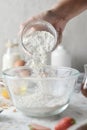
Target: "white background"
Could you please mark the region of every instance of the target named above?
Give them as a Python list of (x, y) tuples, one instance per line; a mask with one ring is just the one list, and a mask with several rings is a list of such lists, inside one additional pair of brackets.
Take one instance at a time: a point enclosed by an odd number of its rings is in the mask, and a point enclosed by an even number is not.
[[(43, 11), (50, 8), (53, 4), (57, 2), (57, 0), (13, 0), (15, 1), (9, 0), (0, 0), (0, 68), (1, 70), (2, 60), (2, 56), (5, 50), (5, 43), (7, 40), (7, 39), (11, 40), (17, 38), (17, 32), (18, 34), (20, 24), (30, 17)], [(83, 71), (83, 65), (87, 63), (87, 11), (84, 12), (70, 21), (67, 25), (66, 27), (63, 35), (64, 35), (62, 43), (69, 52), (71, 54), (72, 58), (72, 67), (73, 67), (82, 71)]]

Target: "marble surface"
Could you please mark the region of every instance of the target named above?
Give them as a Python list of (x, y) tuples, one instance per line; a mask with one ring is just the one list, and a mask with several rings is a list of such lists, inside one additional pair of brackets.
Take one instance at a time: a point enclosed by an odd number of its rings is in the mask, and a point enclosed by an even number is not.
[(72, 98), (69, 106), (65, 111), (58, 115), (50, 117), (44, 118), (35, 118), (27, 117), (17, 110), (15, 112), (15, 108), (14, 106), (10, 107), (7, 109), (6, 109), (1, 113), (0, 114), (0, 130), (20, 130), (18, 129), (25, 130), (29, 130), (29, 124), (34, 123), (35, 123), (46, 126), (51, 128), (51, 130), (53, 130), (56, 123), (62, 118), (68, 116), (75, 118), (76, 122), (76, 125), (80, 123), (79, 122), (85, 121), (87, 118), (87, 98), (84, 97), (80, 94), (82, 93), (75, 93)]

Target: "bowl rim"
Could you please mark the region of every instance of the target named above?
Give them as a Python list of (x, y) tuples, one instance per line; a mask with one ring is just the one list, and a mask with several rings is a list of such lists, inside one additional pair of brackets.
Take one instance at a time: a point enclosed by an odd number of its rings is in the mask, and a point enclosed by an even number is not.
[(20, 76), (22, 77), (18, 77), (14, 75), (9, 74), (10, 71), (21, 70), (31, 69), (29, 70), (33, 69), (28, 66), (21, 66), (7, 69), (3, 71), (2, 70), (2, 75), (12, 79), (22, 79), (35, 80), (57, 80), (62, 79), (62, 80), (66, 79), (75, 78), (79, 76), (80, 74), (80, 72), (76, 69), (68, 67), (58, 67), (46, 65), (45, 67), (51, 67), (55, 70), (64, 70), (62, 69), (67, 70), (71, 70), (76, 73), (74, 73), (74, 74), (70, 76), (70, 75), (66, 77), (65, 76), (57, 77), (35, 77), (37, 76), (33, 77), (29, 77), (29, 76), (24, 77)]

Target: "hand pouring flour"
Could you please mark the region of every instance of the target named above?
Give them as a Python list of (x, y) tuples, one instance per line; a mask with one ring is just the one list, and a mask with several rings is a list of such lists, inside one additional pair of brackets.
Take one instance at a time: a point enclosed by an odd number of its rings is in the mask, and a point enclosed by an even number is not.
[[(55, 29), (53, 29), (51, 26), (51, 29), (44, 30), (35, 30), (34, 32), (30, 33), (26, 33), (26, 30), (24, 34), (22, 34), (22, 45), (25, 51), (29, 56), (29, 60), (27, 65), (31, 67), (33, 70), (39, 72), (42, 68), (43, 70), (43, 65), (46, 65), (49, 59), (48, 54), (52, 53), (51, 52), (55, 47), (57, 43), (57, 35)], [(43, 86), (42, 82), (40, 80), (38, 83), (36, 92), (31, 94), (27, 94), (26, 96), (21, 97), (17, 99), (18, 105), (20, 104), (20, 108), (24, 106), (27, 106), (28, 109), (29, 107), (28, 112), (30, 109), (30, 113), (32, 111), (36, 112), (40, 112), (40, 111), (44, 113), (51, 112), (58, 108), (58, 106), (60, 107), (61, 105), (66, 103), (66, 101), (64, 97), (61, 98), (63, 99), (58, 98), (54, 95), (53, 95), (51, 91), (48, 83), (46, 81)], [(45, 74), (44, 70), (42, 75), (41, 76), (38, 72), (38, 76), (37, 74), (36, 77), (41, 78), (52, 77), (56, 75), (56, 72), (53, 71), (53, 72), (49, 70), (48, 73)], [(49, 88), (49, 90), (45, 88), (44, 85), (47, 86)], [(52, 28), (53, 30), (51, 30)], [(45, 84), (47, 83), (47, 85)], [(51, 31), (48, 31), (49, 30)]]
[(39, 22), (31, 23), (33, 28), (34, 26), (36, 30), (30, 32), (31, 29), (28, 27), (31, 25), (27, 25), (27, 27), (25, 27), (21, 36), (22, 40), (22, 46), (25, 51), (29, 56), (29, 63), (25, 66), (13, 68), (4, 72), (3, 74), (5, 78), (6, 82), (7, 85), (10, 91), (13, 102), (17, 109), (21, 110), (23, 113), (29, 116), (33, 116), (42, 117), (55, 115), (63, 111), (68, 107), (72, 93), (73, 93), (75, 84), (76, 84), (76, 79), (79, 72), (77, 70), (70, 68), (61, 68), (53, 67), (50, 65), (46, 65), (47, 57), (47, 52), (51, 53), (52, 49), (53, 51), (56, 46), (57, 42), (57, 35), (55, 30), (52, 26), (45, 22), (43, 24), (42, 20), (41, 22), (37, 23)]
[(50, 65), (51, 61), (51, 51), (52, 51), (56, 48), (57, 44), (57, 36), (58, 36), (56, 31), (53, 26), (49, 23), (45, 21), (41, 21), (43, 20), (39, 21), (35, 21), (25, 26), (24, 30), (23, 31), (21, 36), (22, 46), (24, 50), (28, 55), (29, 62), (28, 60), (29, 67), (30, 66), (40, 66), (42, 63), (42, 65), (46, 65), (46, 64)]
[(54, 36), (50, 33), (46, 31), (36, 31), (32, 33), (33, 34), (27, 35), (27, 36), (23, 41), (24, 44), (25, 42), (26, 47), (28, 50), (30, 54), (30, 58), (29, 63), (30, 61), (29, 65), (32, 66), (33, 64), (33, 68), (35, 66), (38, 66), (42, 64), (43, 65), (50, 64), (50, 62), (51, 54), (50, 54), (52, 49), (54, 48), (54, 43), (53, 45), (54, 41)]

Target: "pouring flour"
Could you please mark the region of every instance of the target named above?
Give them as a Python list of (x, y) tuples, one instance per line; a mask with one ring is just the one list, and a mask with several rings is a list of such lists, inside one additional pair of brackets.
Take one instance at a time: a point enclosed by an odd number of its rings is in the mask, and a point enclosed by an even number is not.
[(25, 26), (25, 27), (22, 33), (21, 38), (21, 43), (22, 47), (27, 55), (29, 60), (27, 64), (32, 67), (38, 66), (38, 67), (42, 65), (50, 65), (51, 63), (51, 52), (56, 48), (57, 44), (57, 38), (58, 36), (56, 31), (53, 26), (49, 23), (45, 21), (41, 21), (43, 20), (39, 21), (35, 21)]

